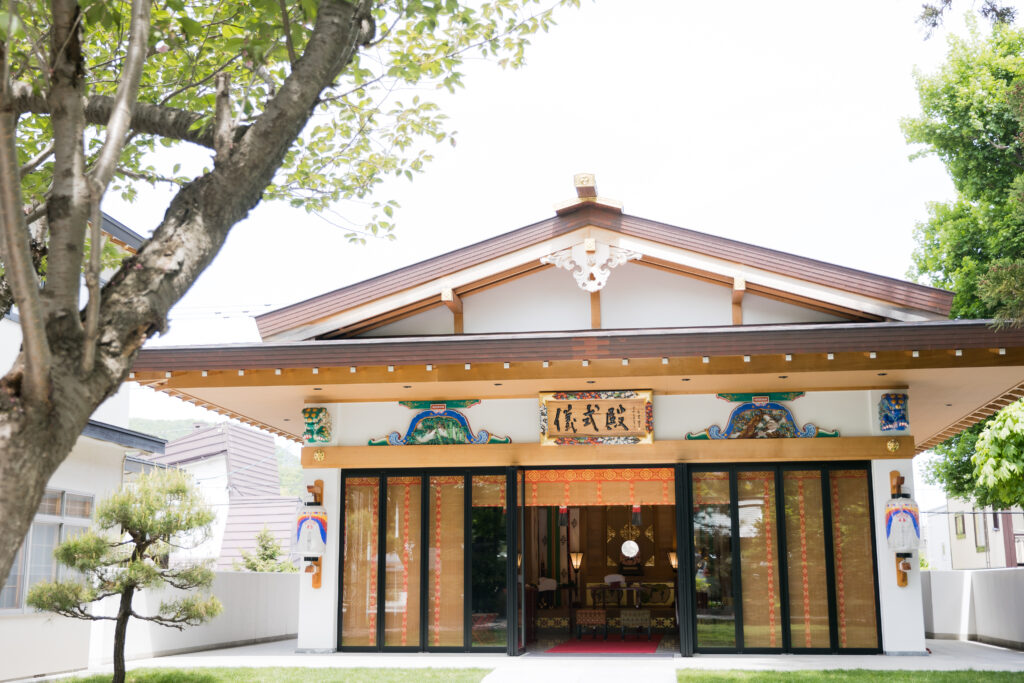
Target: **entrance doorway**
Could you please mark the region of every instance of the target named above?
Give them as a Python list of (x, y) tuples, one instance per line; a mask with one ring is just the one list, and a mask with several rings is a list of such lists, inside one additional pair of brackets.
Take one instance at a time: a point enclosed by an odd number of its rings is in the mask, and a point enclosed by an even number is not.
[(517, 561), (520, 575), (522, 614), (521, 648), (527, 652), (576, 653), (678, 653), (675, 468), (624, 468), (537, 469), (523, 471), (521, 493), (522, 540)]

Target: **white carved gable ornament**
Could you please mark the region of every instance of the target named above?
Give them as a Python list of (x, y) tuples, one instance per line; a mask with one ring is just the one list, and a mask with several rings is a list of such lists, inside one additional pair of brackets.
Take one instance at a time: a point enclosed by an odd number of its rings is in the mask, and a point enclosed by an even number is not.
[(570, 271), (579, 287), (589, 292), (597, 292), (606, 285), (612, 269), (629, 261), (641, 258), (642, 254), (615, 246), (611, 246), (593, 239), (587, 239), (580, 243), (541, 258), (540, 262)]

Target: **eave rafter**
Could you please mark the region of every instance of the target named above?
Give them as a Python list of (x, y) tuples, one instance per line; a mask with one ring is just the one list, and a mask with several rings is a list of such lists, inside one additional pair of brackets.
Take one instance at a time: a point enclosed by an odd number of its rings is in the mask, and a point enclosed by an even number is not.
[(1024, 366), (1024, 348), (1017, 347), (1000, 354), (998, 349), (963, 349), (960, 356), (952, 349), (909, 351), (852, 352), (637, 358), (628, 358), (629, 364), (624, 366), (621, 355), (607, 358), (529, 360), (479, 361), (468, 358), (454, 362), (426, 357), (408, 362), (395, 361), (387, 365), (353, 363), (345, 366), (318, 365), (299, 368), (248, 367), (201, 369), (180, 365), (173, 370), (136, 370), (134, 380), (157, 388), (348, 385), (387, 383), (572, 379), (734, 375), (784, 373), (791, 374), (820, 372), (879, 371), (1006, 366)]

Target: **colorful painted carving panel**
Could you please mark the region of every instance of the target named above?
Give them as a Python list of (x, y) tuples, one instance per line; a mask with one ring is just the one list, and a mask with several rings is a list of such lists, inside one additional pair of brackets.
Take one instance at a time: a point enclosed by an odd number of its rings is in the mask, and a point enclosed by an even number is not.
[(718, 394), (718, 397), (731, 402), (741, 402), (730, 414), (725, 430), (715, 424), (700, 432), (686, 434), (686, 440), (746, 439), (774, 438), (823, 438), (840, 436), (837, 430), (824, 430), (811, 423), (798, 427), (791, 410), (778, 401), (790, 401), (803, 396), (802, 391), (758, 394)]
[(439, 402), (417, 401), (404, 401), (399, 404), (419, 411), (412, 419), (404, 435), (396, 431), (382, 438), (368, 440), (370, 446), (486, 444), (506, 444), (511, 442), (511, 438), (494, 436), (484, 429), (474, 434), (465, 415), (454, 409), (470, 407), (479, 403), (477, 399), (466, 400)]
[(330, 415), (326, 407), (313, 407), (311, 408), (304, 408), (302, 412), (305, 423), (304, 440), (308, 443), (330, 443), (332, 427)]
[(617, 444), (640, 444), (653, 442), (653, 392), (649, 390), (622, 390), (616, 391), (546, 392), (540, 394), (540, 428), (542, 445)]
[(908, 409), (908, 396), (904, 393), (887, 393), (882, 395), (879, 404), (879, 425), (881, 431), (903, 430), (909, 428)]

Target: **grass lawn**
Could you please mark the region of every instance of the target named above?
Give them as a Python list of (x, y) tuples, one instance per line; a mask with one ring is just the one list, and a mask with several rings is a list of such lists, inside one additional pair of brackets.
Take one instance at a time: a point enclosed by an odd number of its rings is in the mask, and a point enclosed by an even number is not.
[[(479, 683), (491, 669), (416, 668), (412, 669), (367, 668), (302, 668), (298, 667), (236, 668), (221, 667), (217, 668), (177, 669), (140, 669), (127, 672), (127, 681), (131, 683), (205, 683), (238, 682), (308, 683), (312, 681), (343, 681), (347, 683), (385, 683), (413, 681), (467, 683)], [(93, 683), (109, 683), (110, 675), (96, 675), (71, 681)]]
[(805, 671), (740, 671), (736, 670), (718, 671), (690, 670), (678, 672), (678, 680), (682, 683), (693, 681), (754, 681), (772, 683), (787, 683), (793, 681), (830, 681), (856, 683), (867, 682), (890, 683), (962, 683), (968, 681), (979, 681), (998, 683), (1022, 680), (1022, 674), (1018, 672), (968, 671), (895, 671), (852, 669), (848, 670)]

